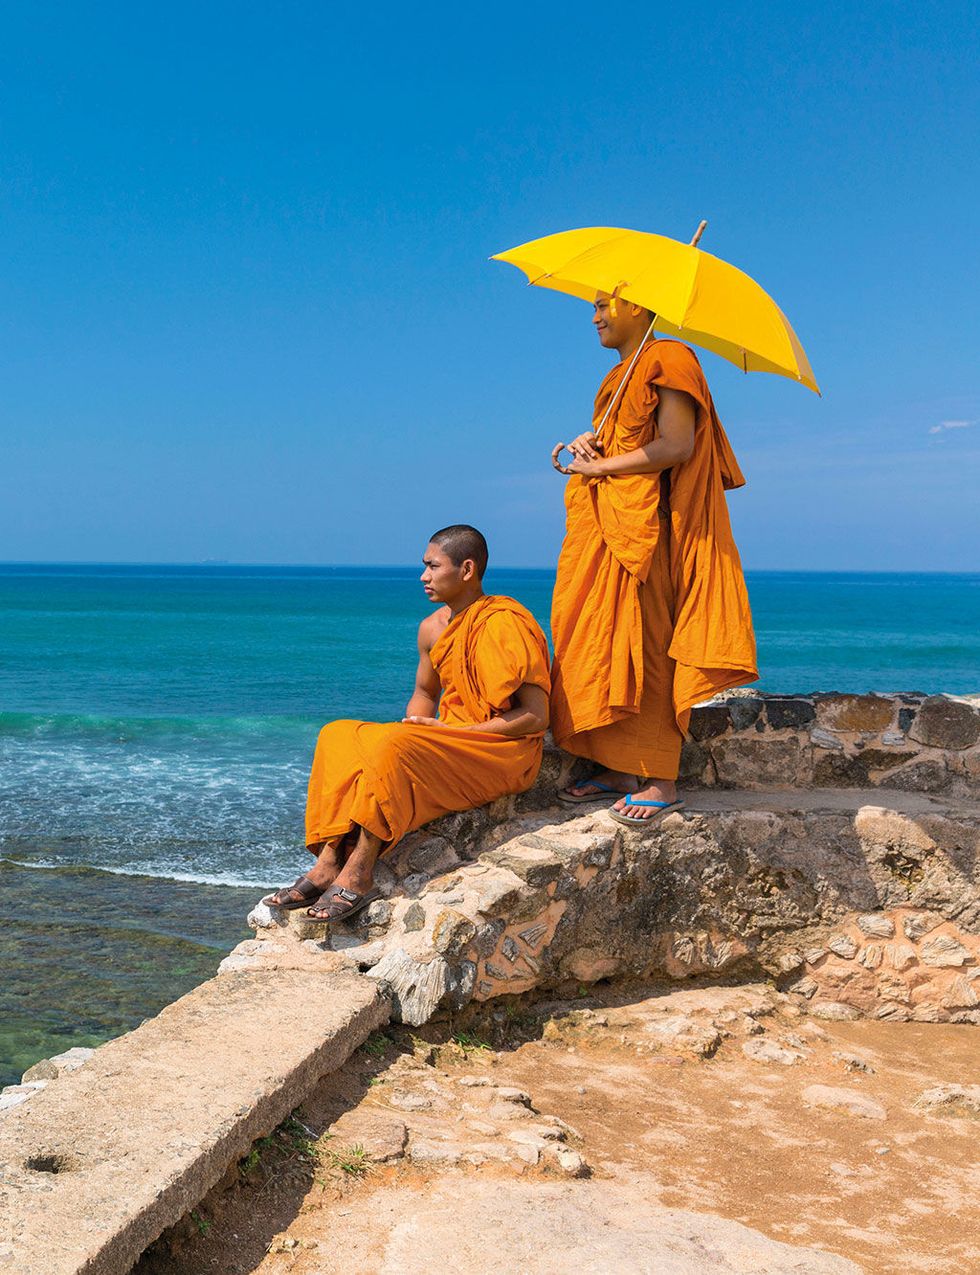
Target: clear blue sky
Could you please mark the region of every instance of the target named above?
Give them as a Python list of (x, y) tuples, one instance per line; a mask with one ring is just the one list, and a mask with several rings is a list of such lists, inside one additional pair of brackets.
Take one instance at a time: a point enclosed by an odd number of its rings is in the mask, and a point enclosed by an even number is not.
[(498, 564), (551, 565), (562, 533), (561, 482), (547, 463), (553, 442), (587, 426), (594, 391), (611, 358), (595, 341), (586, 304), (535, 288), (488, 254), (551, 231), (592, 223), (637, 227), (685, 238), (707, 216), (705, 247), (753, 274), (792, 317), (825, 393), (822, 400), (787, 380), (741, 372), (708, 354), (703, 359), (718, 407), (750, 482), (729, 504), (748, 568), (980, 570), (980, 78), (976, 12), (971, 4), (423, 5), (48, 3), (6, 4), (0, 17), (0, 560), (413, 562), (429, 529), (461, 519), (484, 527)]

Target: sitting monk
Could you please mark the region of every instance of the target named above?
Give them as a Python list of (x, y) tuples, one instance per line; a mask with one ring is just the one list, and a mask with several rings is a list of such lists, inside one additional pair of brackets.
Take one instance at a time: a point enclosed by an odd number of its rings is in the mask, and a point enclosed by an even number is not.
[(324, 726), (319, 736), (310, 777), (306, 817), (306, 844), (318, 860), (309, 873), (264, 899), (269, 905), (292, 909), (313, 903), (308, 915), (322, 921), (347, 920), (379, 895), (372, 882), (376, 858), (410, 832), (446, 813), (468, 809), (532, 786), (542, 759), (542, 737), (548, 725), (549, 661), (546, 637), (530, 613), (512, 598), (483, 594), (482, 579), (489, 555), (483, 534), (468, 525), (455, 525), (434, 533), (425, 551), (421, 581), (429, 600), (443, 605), (421, 623), (418, 633), (419, 660), (415, 688), (400, 724), (341, 720)]

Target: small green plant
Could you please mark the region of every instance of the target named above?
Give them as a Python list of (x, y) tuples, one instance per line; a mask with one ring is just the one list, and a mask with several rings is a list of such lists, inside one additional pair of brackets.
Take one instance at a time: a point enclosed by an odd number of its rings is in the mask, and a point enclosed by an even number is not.
[(389, 1037), (382, 1033), (376, 1032), (371, 1035), (361, 1046), (363, 1052), (374, 1058), (379, 1058), (383, 1057), (389, 1046), (393, 1043)]
[(207, 1236), (212, 1227), (212, 1223), (201, 1215), (198, 1211), (194, 1210), (190, 1215), (191, 1219), (202, 1237)]
[(456, 1030), (451, 1036), (451, 1040), (462, 1049), (464, 1053), (476, 1051), (488, 1051), (492, 1048), (490, 1044), (472, 1033), (460, 1030)]
[(353, 1145), (336, 1149), (320, 1148), (320, 1160), (326, 1167), (337, 1170), (350, 1177), (357, 1178), (365, 1176), (371, 1167), (364, 1147), (358, 1143)]

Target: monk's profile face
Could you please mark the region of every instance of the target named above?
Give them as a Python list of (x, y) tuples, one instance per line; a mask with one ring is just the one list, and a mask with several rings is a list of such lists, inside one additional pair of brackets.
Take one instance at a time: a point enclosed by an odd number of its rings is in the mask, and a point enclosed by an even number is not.
[(420, 579), (427, 597), (433, 602), (450, 604), (474, 581), (476, 574), (475, 563), (469, 558), (457, 566), (442, 547), (430, 542), (423, 556), (423, 570)]
[(649, 316), (646, 310), (620, 298), (614, 299), (610, 293), (598, 292), (595, 297), (593, 322), (602, 345), (606, 348), (618, 350), (642, 337), (646, 332), (649, 325)]

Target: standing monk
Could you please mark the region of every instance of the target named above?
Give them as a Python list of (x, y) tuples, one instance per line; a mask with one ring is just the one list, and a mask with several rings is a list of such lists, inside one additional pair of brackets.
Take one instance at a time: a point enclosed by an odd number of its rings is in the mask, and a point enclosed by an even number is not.
[(538, 774), (548, 720), (549, 666), (546, 637), (529, 611), (510, 597), (485, 595), (481, 584), (489, 554), (484, 536), (470, 525), (454, 525), (436, 532), (425, 550), (421, 580), (426, 596), (440, 608), (421, 622), (418, 634), (419, 661), (414, 689), (401, 722), (385, 724), (350, 720), (334, 721), (320, 731), (311, 772), (306, 815), (306, 845), (317, 860), (310, 872), (263, 901), (287, 909), (309, 906), (309, 915), (322, 921), (347, 920), (377, 897), (372, 877), (377, 857), (411, 831), (446, 813), (468, 809), (529, 788)]
[[(755, 644), (745, 583), (730, 526), (725, 491), (745, 483), (717, 415), (699, 362), (692, 349), (674, 340), (644, 340), (654, 317), (648, 310), (606, 293), (596, 295), (594, 323), (603, 346), (618, 351), (621, 360), (603, 380), (595, 401), (593, 428), (567, 444), (573, 460), (566, 468), (559, 465), (560, 444), (552, 455), (556, 467), (571, 475), (566, 490), (567, 529), (559, 560), (552, 612), (553, 664), (552, 729), (556, 742), (571, 753), (594, 760), (600, 768), (592, 780), (567, 788), (560, 796), (566, 802), (594, 801), (609, 793), (624, 793), (611, 809), (614, 819), (652, 822), (681, 806), (676, 790), (680, 753), (692, 706), (722, 691), (757, 679)], [(632, 356), (640, 351), (622, 393), (616, 398)], [(611, 402), (615, 403), (600, 431), (599, 426)]]

